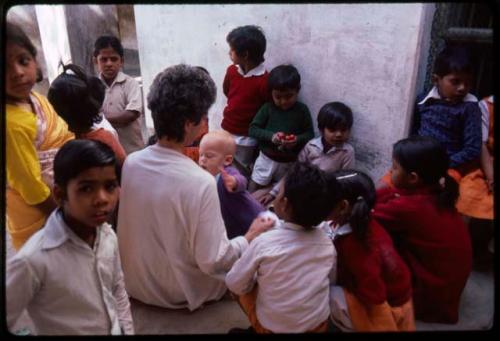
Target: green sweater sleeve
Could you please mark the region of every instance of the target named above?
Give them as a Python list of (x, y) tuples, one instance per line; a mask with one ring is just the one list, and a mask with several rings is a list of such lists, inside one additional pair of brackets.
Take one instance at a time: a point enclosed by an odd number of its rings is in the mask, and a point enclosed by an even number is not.
[(303, 133), (297, 135), (297, 145), (302, 146), (303, 146), (310, 140), (314, 137), (314, 133), (312, 121), (311, 114), (307, 106), (303, 104), (302, 115), (303, 113), (302, 121)]
[(255, 116), (250, 125), (249, 130), (249, 136), (255, 138), (260, 141), (266, 141), (271, 142), (274, 132), (269, 130), (264, 129), (266, 126), (269, 119), (269, 106), (266, 102), (260, 109)]

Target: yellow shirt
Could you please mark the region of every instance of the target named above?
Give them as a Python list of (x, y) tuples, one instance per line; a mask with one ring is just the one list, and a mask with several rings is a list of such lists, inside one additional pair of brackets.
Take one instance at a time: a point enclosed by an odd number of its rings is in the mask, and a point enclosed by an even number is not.
[[(6, 157), (7, 193), (7, 206), (8, 228), (13, 240), (13, 244), (17, 249), (16, 231), (24, 230), (23, 239), (27, 239), (34, 232), (44, 224), (45, 218), (41, 211), (32, 206), (42, 202), (49, 197), (51, 189), (42, 176), (42, 168), (40, 163), (39, 154), (45, 151), (56, 150), (66, 142), (74, 138), (73, 134), (69, 131), (67, 125), (56, 113), (46, 98), (39, 94), (32, 92), (33, 97), (38, 105), (39, 111), (38, 115), (26, 109), (6, 103)], [(51, 169), (51, 160), (47, 160), (48, 165)]]

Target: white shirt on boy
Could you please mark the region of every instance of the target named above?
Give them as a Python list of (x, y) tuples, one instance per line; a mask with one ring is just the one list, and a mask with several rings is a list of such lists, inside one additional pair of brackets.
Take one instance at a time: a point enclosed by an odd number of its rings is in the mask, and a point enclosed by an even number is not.
[(6, 269), (6, 307), (8, 328), (11, 328), (26, 308), (34, 324), (38, 335), (72, 335), (133, 334), (134, 330), (128, 296), (125, 290), (119, 256), (116, 236), (110, 225), (105, 223), (98, 227), (93, 249), (74, 233), (64, 222), (59, 208), (50, 215), (44, 228), (35, 233), (8, 263)]
[(311, 330), (327, 319), (330, 313), (329, 302), (329, 276), (334, 260), (334, 249), (333, 244), (324, 231), (318, 228), (306, 232), (302, 226), (287, 222), (283, 222), (276, 228), (270, 230), (254, 239), (247, 250), (234, 265), (226, 277), (226, 284), (231, 291), (238, 295), (242, 295), (251, 291), (258, 282), (256, 306), (256, 312), (258, 319), (262, 326), (276, 333), (299, 333)]

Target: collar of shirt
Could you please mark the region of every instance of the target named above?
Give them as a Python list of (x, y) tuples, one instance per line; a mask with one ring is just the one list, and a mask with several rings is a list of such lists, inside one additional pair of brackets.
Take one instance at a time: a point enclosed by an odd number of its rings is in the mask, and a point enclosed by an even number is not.
[[(320, 136), (316, 138), (312, 140), (311, 140), (310, 144), (318, 148), (322, 151), (324, 150), (324, 146), (322, 142), (322, 137)], [(327, 154), (332, 153), (338, 150), (345, 150), (345, 143), (342, 144), (340, 147), (333, 146), (327, 151)]]
[(241, 69), (240, 65), (236, 65), (237, 69), (237, 70), (241, 76), (242, 75), (245, 79), (246, 78), (254, 76), (260, 76), (264, 74), (266, 70), (264, 64), (265, 63), (262, 63), (250, 70), (245, 74), (244, 75), (242, 68)]
[[(419, 105), (423, 104), (428, 100), (432, 98), (435, 99), (442, 99), (442, 97), (440, 96), (436, 86), (434, 86), (424, 98), (423, 100), (418, 103)], [(469, 93), (464, 97), (465, 98), (461, 101), (466, 102), (476, 102), (478, 101), (476, 97), (473, 95)]]
[(280, 219), (276, 225), (277, 225), (276, 228), (293, 230), (298, 231), (303, 231), (304, 229), (304, 227), (300, 225), (291, 222), (285, 221)]
[(493, 104), (494, 104), (494, 95), (489, 96), (486, 100), (490, 103)]
[[(68, 239), (78, 245), (88, 247), (88, 245), (70, 229), (64, 221), (62, 216), (62, 212), (60, 208), (59, 208), (51, 214), (44, 228), (44, 233), (45, 237), (42, 248), (45, 249), (49, 249), (58, 247), (68, 240)], [(99, 242), (101, 229), (100, 226), (96, 228), (96, 238), (94, 244), (93, 251), (97, 248)]]
[(333, 222), (330, 221), (329, 223), (329, 227), (330, 225), (332, 236), (331, 234), (331, 239), (334, 240), (338, 237), (341, 236), (346, 235), (352, 232), (352, 229), (349, 223), (347, 223), (341, 226), (333, 226)]
[(108, 86), (108, 85), (102, 76), (102, 73), (99, 73), (99, 77), (102, 81), (106, 87), (111, 88), (116, 83), (120, 83), (125, 81), (126, 79), (125, 74), (121, 71), (120, 70), (110, 86)]

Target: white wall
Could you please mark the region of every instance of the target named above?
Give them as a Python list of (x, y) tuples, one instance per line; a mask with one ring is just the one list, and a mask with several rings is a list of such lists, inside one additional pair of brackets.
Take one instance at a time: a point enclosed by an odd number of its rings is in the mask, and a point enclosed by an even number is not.
[(50, 83), (58, 76), (62, 69), (60, 69), (59, 64), (61, 62), (65, 64), (72, 62), (68, 35), (63, 5), (35, 5), (41, 39), (47, 65), (47, 76)]
[[(138, 44), (145, 99), (154, 76), (168, 66), (180, 63), (203, 66), (209, 70), (218, 87), (217, 101), (209, 111), (210, 129), (219, 128), (226, 99), (221, 90), (225, 70), (230, 63), (227, 44), (225, 39), (228, 32), (238, 26), (252, 24), (262, 26), (267, 39), (266, 64), (269, 70), (282, 63), (293, 63), (302, 75), (302, 88), (299, 99), (308, 105), (313, 115), (314, 122), (321, 106), (330, 101), (342, 101), (352, 108), (355, 117), (351, 140), (356, 150), (359, 168), (368, 171), (375, 179), (383, 174), (390, 164), (391, 147), (394, 142), (405, 136), (413, 100), (424, 25), (431, 25), (425, 18), (424, 4), (407, 3), (408, 4), (318, 4), (194, 5), (134, 5)], [(146, 118), (148, 126), (152, 127), (152, 121), (148, 110)]]

